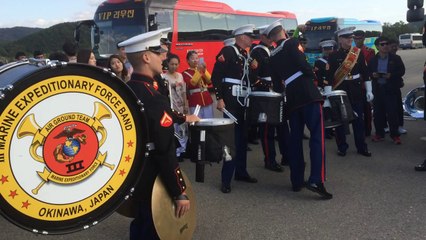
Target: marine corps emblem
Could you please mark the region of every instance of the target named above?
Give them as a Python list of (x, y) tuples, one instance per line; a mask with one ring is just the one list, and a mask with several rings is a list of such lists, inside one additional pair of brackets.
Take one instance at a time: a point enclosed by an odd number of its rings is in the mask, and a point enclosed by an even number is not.
[[(54, 117), (43, 127), (39, 127), (35, 119), (34, 114), (29, 115), (23, 119), (22, 123), (18, 128), (18, 138), (22, 138), (28, 136), (34, 136), (29, 150), (32, 158), (36, 161), (47, 164), (43, 171), (38, 173), (42, 181), (32, 192), (37, 195), (41, 187), (48, 181), (52, 181), (61, 184), (72, 184), (83, 180), (91, 175), (98, 167), (103, 165), (113, 170), (115, 165), (105, 163), (106, 153), (97, 152), (104, 142), (107, 136), (107, 132), (100, 120), (111, 117), (111, 113), (107, 107), (98, 102), (94, 103), (95, 108), (93, 116), (91, 117), (81, 113), (69, 113)], [(43, 153), (41, 157), (36, 152), (39, 147), (43, 148)], [(98, 142), (97, 133), (102, 137)]]

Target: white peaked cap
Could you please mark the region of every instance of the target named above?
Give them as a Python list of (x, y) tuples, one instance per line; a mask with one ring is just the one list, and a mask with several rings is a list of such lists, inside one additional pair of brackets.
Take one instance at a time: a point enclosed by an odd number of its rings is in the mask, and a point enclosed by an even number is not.
[(264, 35), (268, 35), (266, 33), (266, 29), (267, 29), (269, 25), (262, 25), (264, 26), (257, 27), (257, 29), (259, 32), (259, 34)]
[[(141, 34), (138, 35), (119, 43), (117, 47), (125, 47), (126, 54), (127, 53), (132, 53), (146, 51), (154, 47), (159, 47), (161, 44), (160, 40), (162, 37), (164, 32), (169, 31), (170, 27), (165, 29), (161, 29), (154, 31), (148, 32)], [(161, 52), (166, 52), (166, 50), (165, 50)]]
[(268, 36), (269, 36), (270, 32), (275, 28), (279, 26), (281, 26), (282, 28), (281, 19), (280, 19), (278, 20), (277, 20), (271, 24), (267, 26), (267, 27), (263, 32), (262, 34), (264, 34)]
[(248, 25), (244, 25), (235, 29), (235, 31), (234, 29), (232, 33), (235, 37), (236, 36), (244, 34), (248, 34), (253, 35), (253, 31), (255, 27), (255, 25), (251, 24), (246, 24)]
[(233, 36), (232, 38), (228, 38), (223, 41), (224, 45), (226, 46), (230, 46), (235, 44), (235, 39)]
[(321, 48), (332, 47), (336, 46), (337, 45), (336, 41), (332, 40), (324, 40), (320, 42), (319, 45)]
[(341, 29), (335, 32), (335, 35), (336, 33), (338, 37), (339, 37), (343, 35), (353, 35), (353, 31), (355, 30), (355, 27), (348, 27)]

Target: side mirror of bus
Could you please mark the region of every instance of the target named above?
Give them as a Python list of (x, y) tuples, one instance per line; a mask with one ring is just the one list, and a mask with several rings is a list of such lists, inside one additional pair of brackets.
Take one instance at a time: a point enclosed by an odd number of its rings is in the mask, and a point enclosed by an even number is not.
[(407, 21), (408, 22), (412, 22), (423, 21), (424, 17), (424, 7), (423, 9), (424, 0), (407, 0), (407, 6), (409, 9), (407, 12), (407, 17), (406, 15)]
[(157, 13), (153, 14), (150, 14), (148, 17), (148, 24), (149, 30), (147, 31), (153, 31), (158, 30), (157, 17), (156, 19)]

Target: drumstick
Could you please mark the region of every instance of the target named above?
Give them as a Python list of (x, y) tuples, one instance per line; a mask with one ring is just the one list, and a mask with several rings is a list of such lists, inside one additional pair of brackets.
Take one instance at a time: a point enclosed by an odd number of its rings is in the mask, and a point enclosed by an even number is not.
[(232, 115), (227, 109), (223, 108), (222, 111), (231, 119), (237, 124), (238, 124), (237, 119), (238, 118), (234, 118), (236, 117)]
[(201, 106), (197, 104), (194, 111), (194, 115), (198, 116)]
[[(198, 116), (201, 106), (197, 104), (196, 106), (193, 114), (196, 116)], [(192, 126), (196, 123), (194, 122), (192, 122), (191, 125)]]

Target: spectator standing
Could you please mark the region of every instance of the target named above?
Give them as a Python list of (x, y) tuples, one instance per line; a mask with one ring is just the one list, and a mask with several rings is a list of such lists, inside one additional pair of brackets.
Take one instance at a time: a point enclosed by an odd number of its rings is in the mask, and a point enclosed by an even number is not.
[(126, 67), (128, 74), (129, 78), (130, 77), (133, 71), (133, 69), (132, 65), (128, 60), (127, 55), (125, 49), (125, 47), (118, 47), (117, 45), (117, 55), (119, 55), (123, 60), (125, 68)]
[(77, 62), (79, 63), (83, 63), (88, 64), (94, 66), (96, 66), (96, 58), (92, 50), (88, 49), (80, 49), (77, 54)]
[(194, 113), (197, 104), (201, 106), (198, 116), (201, 118), (213, 118), (213, 101), (211, 96), (208, 90), (208, 85), (212, 83), (210, 73), (207, 71), (205, 63), (199, 59), (197, 52), (193, 51), (188, 51), (186, 58), (189, 68), (182, 73), (185, 82), (188, 90), (187, 94), (190, 113)]
[(376, 39), (375, 44), (379, 51), (377, 55), (370, 60), (368, 66), (370, 78), (372, 79), (373, 93), (375, 97), (373, 102), (374, 110), (374, 123), (376, 131), (376, 135), (372, 137), (372, 141), (377, 142), (384, 140), (384, 123), (386, 122), (385, 117), (388, 119), (390, 131), (390, 135), (395, 144), (401, 144), (400, 135), (398, 128), (399, 121), (398, 118), (398, 105), (402, 105), (399, 99), (400, 86), (402, 77), (405, 73), (405, 68), (401, 58), (397, 55), (389, 53), (388, 38), (384, 37), (380, 37)]
[[(177, 72), (180, 62), (179, 56), (170, 53), (167, 59), (168, 66), (168, 70), (163, 76), (168, 82), (169, 90), (170, 94), (170, 98), (172, 109), (181, 113), (188, 114), (188, 106), (187, 99), (186, 86), (185, 82), (181, 73)], [(174, 123), (175, 131), (179, 137), (178, 141), (180, 146), (177, 146), (176, 150), (176, 154), (178, 161), (183, 162), (183, 155), (186, 150), (188, 139), (188, 127), (187, 123)]]
[(68, 58), (68, 62), (73, 63), (77, 62), (77, 54), (78, 48), (77, 44), (69, 41), (67, 41), (63, 44), (62, 49), (64, 53), (65, 53)]
[(26, 60), (27, 58), (26, 54), (24, 52), (20, 51), (18, 51), (15, 55), (15, 60), (17, 61)]
[(40, 50), (35, 50), (33, 53), (33, 57), (36, 59), (41, 60), (45, 59), (45, 57), (44, 53)]
[(114, 54), (115, 55), (111, 55), (108, 60), (107, 67), (111, 69), (119, 78), (125, 82), (129, 81), (130, 79), (129, 74), (128, 76), (127, 68), (125, 68), (123, 60), (121, 56)]

